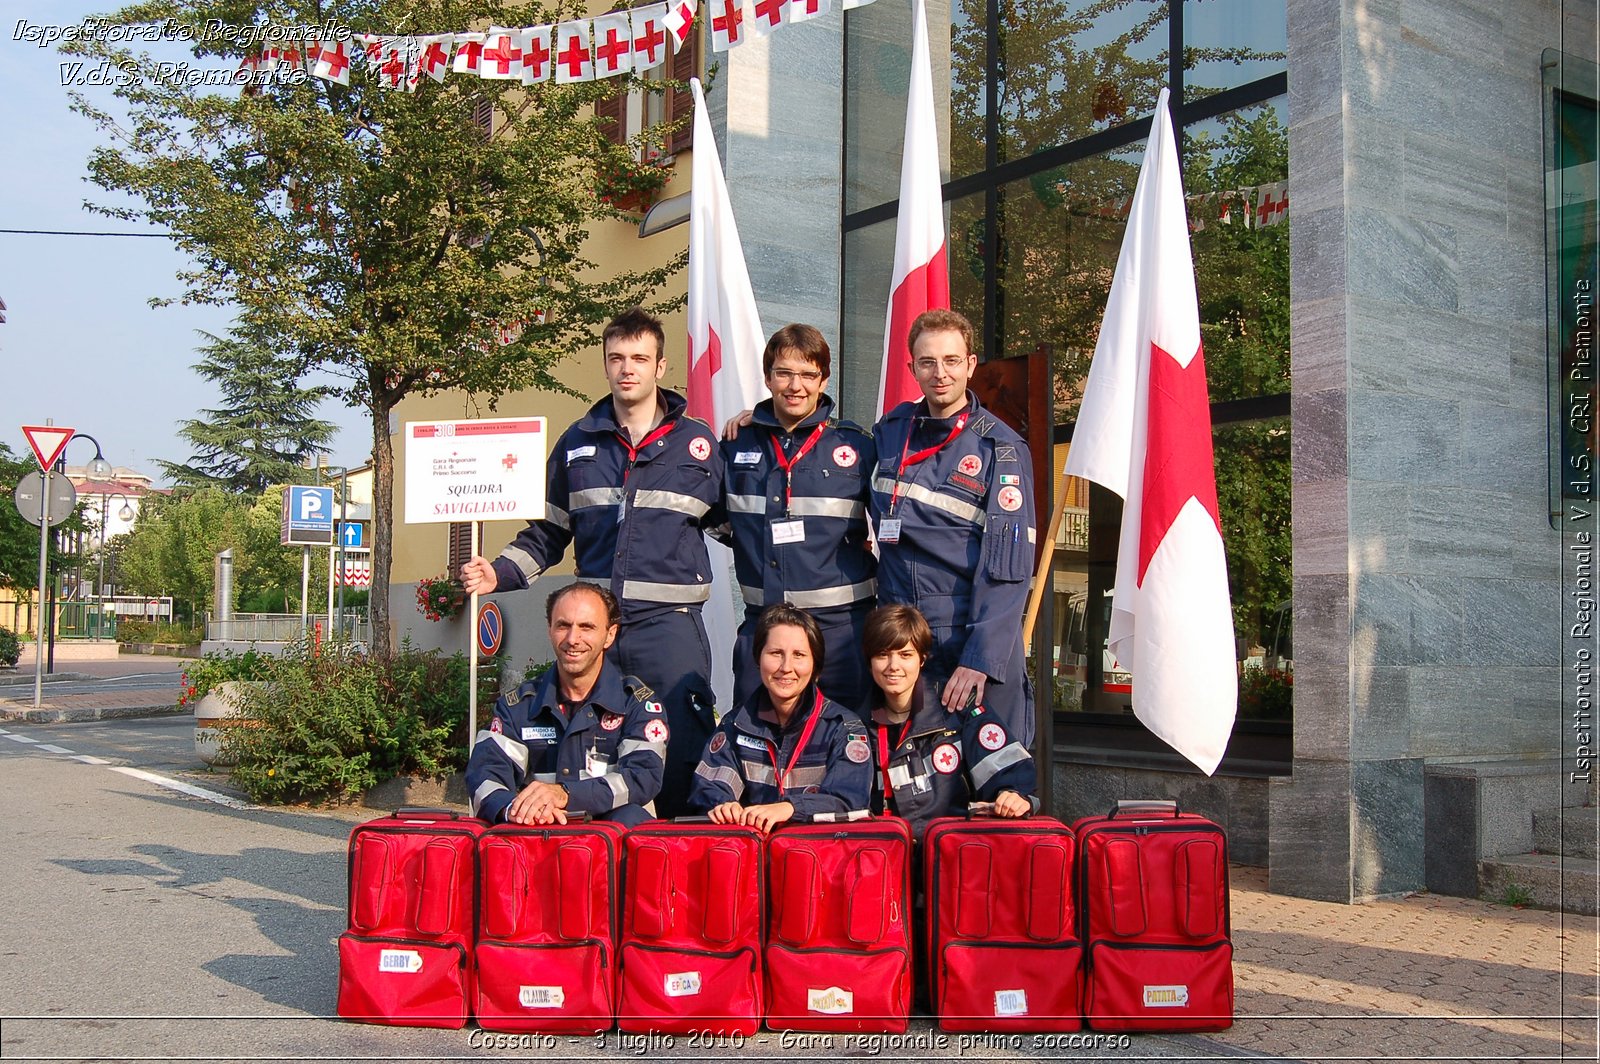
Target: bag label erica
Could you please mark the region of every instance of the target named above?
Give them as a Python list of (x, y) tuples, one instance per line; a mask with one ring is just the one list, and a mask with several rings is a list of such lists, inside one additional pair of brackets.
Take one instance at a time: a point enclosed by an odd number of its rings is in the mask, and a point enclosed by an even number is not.
[(692, 972), (670, 973), (665, 976), (665, 994), (670, 997), (679, 997), (697, 995), (701, 992), (701, 974), (697, 971)]

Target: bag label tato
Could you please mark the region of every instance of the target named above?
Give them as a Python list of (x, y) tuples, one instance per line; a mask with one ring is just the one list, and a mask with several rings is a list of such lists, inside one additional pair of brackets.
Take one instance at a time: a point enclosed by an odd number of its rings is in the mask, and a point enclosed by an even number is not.
[(995, 995), (994, 1013), (996, 1017), (1026, 1015), (1028, 1011), (1026, 989), (1016, 989), (996, 990)]

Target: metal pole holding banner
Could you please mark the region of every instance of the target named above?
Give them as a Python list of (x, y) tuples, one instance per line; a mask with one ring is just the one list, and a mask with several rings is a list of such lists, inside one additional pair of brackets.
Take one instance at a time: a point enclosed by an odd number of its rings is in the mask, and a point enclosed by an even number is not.
[[(479, 594), (475, 589), (470, 598), (468, 612), (470, 622), (468, 626), (469, 686), (469, 726), (467, 734), (467, 744), (469, 757), (475, 741), (478, 694), (478, 616)], [(482, 522), (472, 521), (470, 531), (471, 543), (469, 557), (479, 557)]]

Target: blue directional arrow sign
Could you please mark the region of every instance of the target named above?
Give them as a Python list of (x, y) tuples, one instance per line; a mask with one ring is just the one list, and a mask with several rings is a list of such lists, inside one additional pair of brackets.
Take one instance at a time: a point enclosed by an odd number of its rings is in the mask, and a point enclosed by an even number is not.
[(341, 526), (339, 534), (340, 543), (347, 548), (360, 548), (364, 546), (364, 525), (360, 522), (344, 522)]

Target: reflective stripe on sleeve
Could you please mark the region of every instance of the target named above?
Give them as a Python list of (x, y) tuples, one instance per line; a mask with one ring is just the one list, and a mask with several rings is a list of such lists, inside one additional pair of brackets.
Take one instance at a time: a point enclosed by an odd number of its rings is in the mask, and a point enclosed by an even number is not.
[(639, 750), (648, 750), (655, 753), (665, 761), (666, 743), (662, 742), (653, 742), (636, 739), (624, 739), (619, 744), (617, 754), (619, 761), (633, 753)]
[(787, 781), (787, 786), (797, 788), (809, 786), (820, 786), (826, 776), (827, 766), (810, 766), (808, 767), (797, 767), (790, 772)]
[(697, 518), (704, 515), (710, 508), (708, 503), (691, 495), (659, 489), (638, 490), (633, 497), (632, 504), (634, 508), (651, 508), (668, 510)]
[(1019, 744), (1013, 742), (977, 762), (971, 769), (971, 775), (975, 788), (981, 789), (1000, 771), (1012, 765), (1028, 760), (1030, 754)]
[[(902, 483), (900, 490), (901, 498), (920, 502), (976, 525), (983, 525), (986, 513), (980, 508), (913, 483)], [(896, 483), (893, 478), (880, 477), (873, 481), (873, 490), (885, 495), (893, 495)]]
[(505, 785), (495, 780), (485, 780), (474, 792), (471, 798), (471, 814), (476, 817), (482, 807), (483, 802), (491, 795), (498, 791), (510, 791)]
[(710, 594), (710, 584), (679, 584), (625, 580), (622, 586), (622, 599), (629, 600), (693, 604), (706, 601)]
[(737, 801), (741, 799), (745, 786), (744, 780), (734, 768), (727, 766), (711, 766), (701, 763), (695, 769), (696, 775), (710, 782), (723, 784), (731, 790), (733, 799)]
[(520, 772), (526, 772), (529, 761), (529, 751), (525, 745), (503, 734), (487, 730), (480, 730), (477, 736), (477, 742), (491, 741), (495, 743), (506, 756), (515, 762)]
[(545, 519), (551, 523), (556, 525), (564, 530), (570, 531), (570, 520), (567, 512), (551, 503), (547, 500), (545, 505), (546, 511)]
[(583, 508), (619, 505), (623, 497), (623, 490), (619, 487), (601, 487), (570, 492), (568, 498), (571, 511)]
[(725, 506), (729, 513), (760, 514), (766, 514), (766, 497), (762, 495), (731, 495), (725, 496)]
[(741, 759), (740, 763), (744, 772), (744, 778), (750, 782), (776, 786), (776, 777), (772, 766), (768, 764)]
[(502, 550), (500, 556), (511, 562), (523, 575), (525, 579), (530, 581), (542, 572), (543, 568), (531, 554), (521, 548), (514, 545), (509, 545)]
[(627, 782), (621, 774), (615, 773), (606, 773), (604, 778), (612, 794), (614, 802), (614, 807), (620, 807), (629, 803), (629, 794)]

